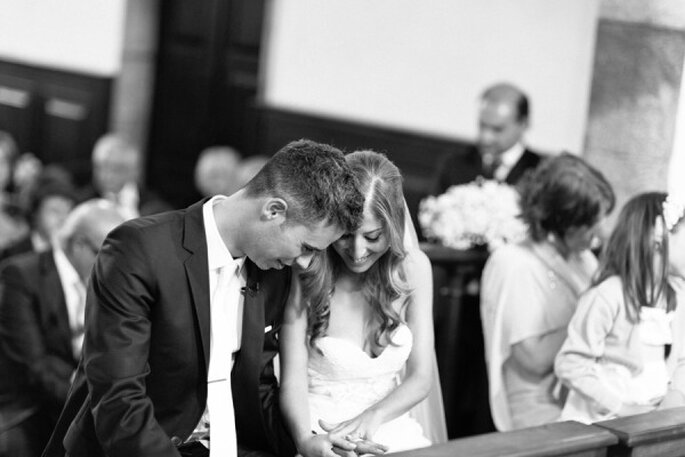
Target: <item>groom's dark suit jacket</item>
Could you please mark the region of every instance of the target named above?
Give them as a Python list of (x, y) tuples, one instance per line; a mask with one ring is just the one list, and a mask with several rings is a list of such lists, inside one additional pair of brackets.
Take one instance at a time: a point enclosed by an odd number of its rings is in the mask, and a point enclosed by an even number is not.
[[(110, 233), (100, 252), (89, 283), (84, 353), (73, 388), (44, 456), (102, 457), (166, 457), (178, 455), (177, 448), (194, 430), (205, 408), (207, 393), (207, 373), (210, 345), (210, 320), (208, 262), (201, 201), (189, 208), (133, 220), (123, 224)], [(272, 360), (277, 351), (276, 333), (279, 329), (290, 282), (290, 269), (262, 271), (247, 261), (248, 275), (244, 309), (242, 347), (236, 357), (232, 375), (232, 383), (238, 440), (241, 446), (268, 451), (281, 455), (293, 455), (292, 443), (281, 426)]]

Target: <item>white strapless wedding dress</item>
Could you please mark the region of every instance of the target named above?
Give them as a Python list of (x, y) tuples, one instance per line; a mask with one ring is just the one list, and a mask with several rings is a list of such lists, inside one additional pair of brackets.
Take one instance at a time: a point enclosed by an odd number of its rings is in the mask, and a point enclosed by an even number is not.
[[(312, 430), (318, 433), (324, 432), (318, 424), (319, 418), (330, 423), (338, 423), (354, 417), (386, 396), (398, 386), (399, 374), (406, 362), (412, 347), (413, 339), (410, 329), (405, 324), (400, 324), (392, 338), (395, 345), (388, 344), (379, 356), (371, 357), (353, 343), (340, 338), (325, 336), (318, 339), (316, 345), (319, 351), (310, 348), (308, 368), (310, 417)], [(429, 446), (430, 442), (424, 435), (420, 425), (407, 413), (382, 425), (371, 439), (376, 442), (386, 445), (393, 452)]]

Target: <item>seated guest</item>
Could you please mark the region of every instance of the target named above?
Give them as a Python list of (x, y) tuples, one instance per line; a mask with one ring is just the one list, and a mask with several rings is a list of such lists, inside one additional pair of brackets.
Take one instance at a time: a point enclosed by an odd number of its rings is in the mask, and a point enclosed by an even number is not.
[(26, 196), (27, 200), (25, 211), (25, 216), (29, 223), (30, 231), (23, 237), (0, 252), (0, 260), (22, 253), (31, 251), (40, 252), (50, 249), (53, 237), (62, 225), (76, 202), (76, 192), (65, 169), (50, 165), (44, 169), (28, 191)]
[(500, 83), (487, 88), (481, 96), (477, 142), (464, 153), (455, 152), (445, 158), (440, 167), (433, 191), (434, 195), (443, 194), (451, 185), (464, 184), (472, 181), (479, 175), (489, 179), (493, 179), (515, 185), (527, 171), (535, 168), (541, 160), (541, 156), (525, 147), (523, 137), (529, 125), (530, 103), (525, 93), (518, 88), (508, 83)]
[(245, 183), (239, 183), (237, 179), (237, 173), (241, 157), (240, 153), (234, 149), (228, 146), (213, 146), (203, 150), (200, 154), (195, 167), (194, 179), (196, 188), (203, 197), (210, 197), (216, 195), (231, 195)]
[(509, 244), (495, 250), (489, 258), (483, 271), (481, 294), (481, 312), (489, 386), (491, 412), (496, 427), (502, 431), (538, 425), (558, 420), (563, 402), (556, 394), (557, 381), (553, 369), (554, 359), (566, 336), (566, 328), (575, 308), (578, 296), (589, 287), (597, 262), (590, 248), (599, 224), (614, 205), (614, 195), (611, 187), (602, 174), (577, 157), (563, 153), (543, 163), (521, 187), (521, 215), (529, 227), (529, 238), (519, 244)]
[(65, 401), (72, 377), (80, 356), (84, 325), (85, 287), (97, 253), (107, 233), (125, 219), (112, 203), (102, 200), (93, 200), (82, 204), (72, 211), (57, 235), (54, 249), (39, 253), (29, 253), (13, 257), (5, 261), (0, 273), (0, 373), (0, 457), (38, 457), (47, 443)]
[(31, 193), (36, 186), (36, 182), (41, 175), (44, 167), (42, 162), (33, 154), (29, 152), (20, 155), (14, 163), (12, 173), (13, 199), (17, 206), (21, 208), (26, 209), (29, 205), (28, 201)]
[(154, 193), (142, 187), (140, 182), (143, 165), (141, 151), (121, 135), (110, 133), (101, 137), (95, 144), (92, 156), (93, 173), (92, 185), (85, 189), (81, 199), (103, 198), (113, 201), (118, 205), (126, 217), (131, 218), (157, 213), (171, 209), (170, 205), (161, 199)]
[(648, 192), (632, 197), (623, 208), (609, 240), (590, 290), (582, 296), (568, 327), (568, 336), (556, 358), (555, 373), (570, 390), (561, 416), (562, 420), (573, 420), (588, 423), (652, 411), (658, 407), (685, 406), (685, 284), (681, 277), (669, 273), (670, 254), (669, 233), (678, 231), (678, 221), (682, 220), (683, 207), (666, 200), (666, 193)]
[(12, 135), (7, 132), (0, 130), (0, 249), (3, 249), (12, 244), (24, 236), (28, 232), (28, 227), (16, 202), (14, 193), (13, 176), (14, 165), (19, 155), (19, 149)]
[(19, 149), (16, 142), (10, 133), (0, 130), (0, 190), (4, 193), (11, 192), (12, 188), (12, 180), (15, 161), (16, 161), (19, 155)]

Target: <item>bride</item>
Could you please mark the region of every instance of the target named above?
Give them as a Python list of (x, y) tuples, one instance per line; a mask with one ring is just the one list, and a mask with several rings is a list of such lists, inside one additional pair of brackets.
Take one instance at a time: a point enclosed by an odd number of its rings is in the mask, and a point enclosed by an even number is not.
[[(304, 457), (323, 456), (333, 457), (345, 451), (377, 454), (430, 446), (429, 435), (445, 438), (441, 399), (428, 420), (414, 408), (432, 392), (438, 395), (434, 351), (432, 308), (432, 275), (429, 260), (418, 248), (415, 241), (405, 241), (405, 231), (413, 231), (404, 204), (399, 169), (383, 155), (369, 150), (348, 154), (347, 160), (354, 170), (365, 198), (363, 223), (356, 232), (344, 235), (325, 252), (318, 256), (293, 285), (281, 332), (282, 377), (281, 382), (281, 407), (298, 450)], [(428, 421), (434, 430), (427, 430)]]

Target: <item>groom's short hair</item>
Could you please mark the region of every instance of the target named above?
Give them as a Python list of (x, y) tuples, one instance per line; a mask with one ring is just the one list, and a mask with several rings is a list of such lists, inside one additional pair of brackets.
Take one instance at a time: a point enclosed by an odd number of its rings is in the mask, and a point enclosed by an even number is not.
[(341, 151), (333, 146), (304, 139), (291, 142), (274, 154), (258, 173), (244, 187), (249, 196), (270, 196), (282, 198), (288, 203), (287, 218), (288, 222), (310, 225), (325, 221), (335, 224), (347, 232), (354, 232), (361, 223), (364, 199), (358, 188), (357, 182)]

